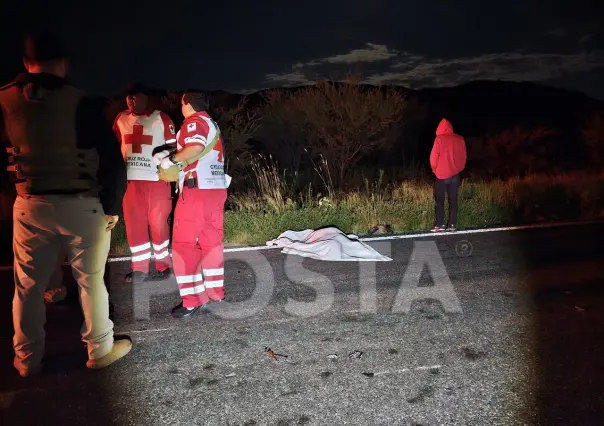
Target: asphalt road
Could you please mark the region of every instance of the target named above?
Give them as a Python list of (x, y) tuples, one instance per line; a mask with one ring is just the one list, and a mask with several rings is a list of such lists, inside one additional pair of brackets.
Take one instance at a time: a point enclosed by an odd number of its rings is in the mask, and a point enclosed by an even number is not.
[[(109, 264), (116, 330), (130, 334), (135, 346), (130, 355), (104, 371), (92, 372), (84, 369), (85, 353), (78, 335), (81, 318), (76, 299), (48, 307), (46, 375), (32, 380), (21, 380), (12, 369), (10, 306), (12, 272), (2, 272), (0, 339), (0, 424), (13, 425), (75, 424), (98, 425), (584, 425), (604, 424), (604, 248), (601, 240), (604, 224), (547, 229), (462, 235), (435, 236), (370, 244), (395, 259), (391, 262), (323, 262), (283, 255), (277, 250), (228, 253), (226, 268), (228, 303), (215, 312), (185, 320), (173, 320), (168, 313), (179, 300), (174, 280), (136, 288), (123, 283), (126, 264)], [(288, 356), (272, 360), (263, 348)], [(422, 269), (422, 258), (433, 264)], [(348, 356), (355, 351), (363, 353), (357, 358)]]

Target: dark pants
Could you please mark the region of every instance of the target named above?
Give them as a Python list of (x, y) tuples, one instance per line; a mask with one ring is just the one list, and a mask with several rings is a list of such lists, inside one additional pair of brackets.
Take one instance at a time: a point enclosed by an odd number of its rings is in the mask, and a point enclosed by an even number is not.
[(458, 174), (447, 179), (436, 179), (434, 189), (436, 226), (444, 226), (444, 212), (445, 194), (448, 198), (449, 208), (448, 226), (456, 225), (458, 206), (458, 198), (460, 182), (460, 176)]

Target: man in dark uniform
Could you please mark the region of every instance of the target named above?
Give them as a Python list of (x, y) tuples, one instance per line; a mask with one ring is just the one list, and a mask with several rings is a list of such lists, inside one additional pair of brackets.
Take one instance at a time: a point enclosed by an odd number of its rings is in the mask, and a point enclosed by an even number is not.
[(104, 276), (111, 238), (111, 231), (118, 221), (127, 178), (119, 148), (114, 141), (110, 126), (102, 113), (102, 103), (97, 102), (66, 81), (68, 64), (60, 42), (50, 35), (29, 35), (25, 44), (24, 63), (28, 72), (18, 75), (14, 81), (0, 89), (0, 107), (8, 146), (9, 166), (17, 195), (13, 210), (13, 241), (15, 290), (13, 305), (15, 367), (22, 377), (40, 373), (45, 347), (45, 314), (44, 293), (56, 267), (58, 254), (64, 249), (78, 285), (85, 322), (81, 328), (82, 339), (88, 346), (88, 369), (104, 368), (129, 353), (132, 344), (129, 338), (121, 340), (114, 339), (113, 324), (109, 317), (109, 301)]

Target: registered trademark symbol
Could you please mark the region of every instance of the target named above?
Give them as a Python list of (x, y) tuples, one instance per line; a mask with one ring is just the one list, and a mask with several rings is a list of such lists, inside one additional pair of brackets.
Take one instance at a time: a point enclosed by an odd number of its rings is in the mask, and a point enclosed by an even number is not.
[(456, 243), (455, 250), (458, 256), (463, 257), (467, 257), (471, 255), (473, 251), (473, 247), (471, 243), (467, 240), (463, 240)]

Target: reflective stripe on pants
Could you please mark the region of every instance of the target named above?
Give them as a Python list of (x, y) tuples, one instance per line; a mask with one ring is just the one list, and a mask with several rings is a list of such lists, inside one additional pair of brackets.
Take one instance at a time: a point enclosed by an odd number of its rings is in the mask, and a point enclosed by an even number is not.
[(173, 259), (174, 271), (182, 299), (184, 307), (194, 307), (206, 303), (210, 300), (220, 300), (224, 298), (224, 268), (223, 235), (224, 208), (228, 192), (224, 189), (194, 189), (184, 188), (183, 193), (179, 195), (174, 217), (173, 248)]

